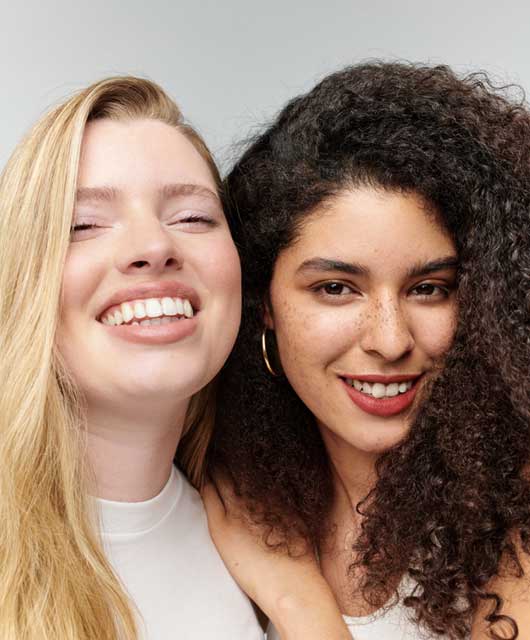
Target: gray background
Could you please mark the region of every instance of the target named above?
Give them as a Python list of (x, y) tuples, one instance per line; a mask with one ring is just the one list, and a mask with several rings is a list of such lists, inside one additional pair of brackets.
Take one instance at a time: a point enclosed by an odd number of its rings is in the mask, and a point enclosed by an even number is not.
[(471, 0), (465, 1), (393, 0), (262, 0), (173, 0), (96, 0), (81, 2), (69, 0), (22, 0), (18, 3), (1, 0), (0, 57), (3, 93), (0, 129), (0, 168), (30, 124), (51, 105), (87, 83), (108, 75), (122, 73), (140, 74), (158, 82), (177, 100), (189, 120), (200, 130), (225, 169), (236, 152), (233, 143), (248, 135), (251, 130), (271, 117), (287, 99), (306, 89), (326, 73), (348, 63), (374, 57), (448, 63), (460, 71), (485, 68), (501, 82), (518, 82), (530, 90), (530, 3), (519, 0), (502, 2)]

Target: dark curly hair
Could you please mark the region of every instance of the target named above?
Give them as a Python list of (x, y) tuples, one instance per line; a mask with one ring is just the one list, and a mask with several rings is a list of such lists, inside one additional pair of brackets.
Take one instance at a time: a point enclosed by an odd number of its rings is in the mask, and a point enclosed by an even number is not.
[(368, 602), (379, 602), (382, 594), (392, 595), (392, 577), (408, 574), (417, 586), (403, 601), (412, 610), (419, 625), (452, 638), (465, 638), (481, 602), (489, 603), (490, 635), (497, 637), (494, 623), (504, 620), (517, 638), (517, 622), (502, 613), (502, 598), (487, 587), (502, 565), (522, 575), (519, 553), (529, 553), (530, 513), (530, 481), (525, 473), (530, 451), (530, 123), (525, 101), (510, 88), (496, 89), (483, 72), (460, 78), (448, 66), (427, 66), (376, 61), (349, 67), (325, 78), (314, 89), (289, 103), (265, 132), (255, 138), (225, 180), (226, 205), (233, 217), (232, 230), (240, 251), (244, 276), (244, 322), (233, 354), (222, 376), (217, 426), (208, 454), (209, 474), (229, 476), (255, 520), (268, 526), (269, 540), (288, 542), (300, 536), (316, 546), (327, 533), (326, 524), (334, 493), (327, 454), (312, 416), (284, 378), (272, 378), (263, 367), (260, 346), (264, 306), (277, 254), (293, 242), (306, 217), (322, 202), (343, 190), (362, 185), (419, 194), (440, 213), (442, 223), (453, 237), (459, 256), (458, 294), (459, 318), (454, 343), (413, 422), (408, 436), (377, 460), (377, 484), (357, 509), (363, 514), (362, 532), (353, 549), (352, 565), (364, 567), (363, 593)]

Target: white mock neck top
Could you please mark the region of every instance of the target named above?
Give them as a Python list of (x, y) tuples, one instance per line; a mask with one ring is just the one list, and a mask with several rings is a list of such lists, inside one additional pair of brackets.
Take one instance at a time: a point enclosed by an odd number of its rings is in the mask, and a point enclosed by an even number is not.
[(149, 500), (137, 503), (127, 503), (96, 499), (99, 510), (103, 546), (112, 565), (139, 612), (140, 637), (145, 640), (263, 640), (263, 634), (250, 603), (227, 571), (209, 535), (206, 517), (200, 496), (179, 470), (173, 468), (170, 478), (160, 494)]

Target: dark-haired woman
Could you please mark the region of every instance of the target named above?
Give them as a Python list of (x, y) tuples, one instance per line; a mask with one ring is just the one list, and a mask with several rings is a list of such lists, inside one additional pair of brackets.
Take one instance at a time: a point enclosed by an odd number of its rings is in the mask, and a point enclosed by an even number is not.
[[(527, 377), (530, 369), (530, 118), (525, 107), (492, 88), (483, 74), (460, 79), (449, 68), (375, 62), (351, 67), (324, 79), (312, 91), (290, 102), (270, 127), (254, 141), (226, 179), (227, 203), (241, 220), (233, 230), (242, 258), (244, 278), (244, 324), (224, 378), (217, 431), (209, 451), (210, 474), (228, 479), (270, 546), (288, 548), (304, 541), (316, 550), (320, 568), (334, 593), (354, 638), (401, 639), (442, 636), (449, 638), (530, 637), (527, 606), (520, 594), (529, 562), (530, 484), (525, 473), (530, 449), (530, 402)], [(235, 574), (244, 569), (227, 559)]]

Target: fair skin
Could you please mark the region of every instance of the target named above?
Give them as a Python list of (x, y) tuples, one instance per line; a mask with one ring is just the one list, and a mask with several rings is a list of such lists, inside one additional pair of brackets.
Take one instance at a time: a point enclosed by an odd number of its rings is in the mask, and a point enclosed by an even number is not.
[[(116, 121), (102, 120), (88, 124), (83, 141), (71, 244), (64, 271), (62, 309), (58, 338), (59, 349), (87, 404), (88, 455), (95, 474), (97, 496), (112, 500), (141, 501), (155, 496), (167, 481), (190, 397), (207, 384), (220, 369), (235, 340), (240, 314), (240, 268), (238, 258), (208, 165), (189, 141), (178, 130), (154, 120)], [(194, 318), (184, 318), (166, 326), (108, 326), (102, 319), (121, 308), (120, 304), (165, 297), (189, 298), (196, 310)]]
[[(225, 361), (237, 335), (241, 308), (240, 265), (208, 164), (181, 132), (156, 120), (99, 121), (87, 125), (83, 140), (71, 240), (64, 271), (61, 311), (57, 339), (58, 348), (86, 403), (87, 452), (94, 479), (93, 494), (105, 499), (132, 502), (146, 501), (159, 493), (169, 478), (190, 398), (212, 379)], [(289, 568), (281, 571), (264, 570), (262, 589), (252, 594), (265, 610), (269, 601), (284, 603), (271, 614), (287, 640), (326, 638), (324, 622), (318, 621), (313, 629), (307, 629), (299, 601), (290, 599)], [(319, 587), (308, 590), (308, 599), (321, 600)], [(187, 313), (185, 300), (191, 305), (193, 313)]]

